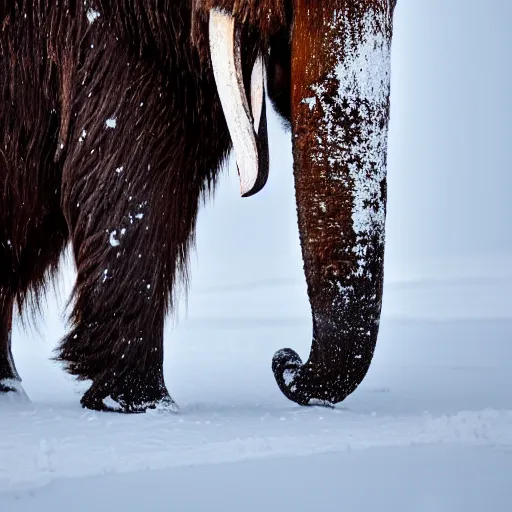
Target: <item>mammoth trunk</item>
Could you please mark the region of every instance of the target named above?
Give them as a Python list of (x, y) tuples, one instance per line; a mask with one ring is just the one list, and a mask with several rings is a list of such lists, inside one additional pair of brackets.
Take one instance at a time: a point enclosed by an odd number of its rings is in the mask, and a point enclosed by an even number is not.
[(356, 388), (365, 376), (371, 362), (378, 334), (383, 284), (387, 138), (389, 111), (392, 6), (387, 0), (327, 2), (317, 9), (311, 9), (309, 0), (296, 0), (292, 41), (292, 129), (297, 206), (304, 265), (313, 318), (313, 344), (308, 361), (303, 364), (298, 355), (288, 348), (274, 355), (273, 370), (282, 392), (290, 399), (302, 405), (316, 399), (332, 403), (340, 402)]

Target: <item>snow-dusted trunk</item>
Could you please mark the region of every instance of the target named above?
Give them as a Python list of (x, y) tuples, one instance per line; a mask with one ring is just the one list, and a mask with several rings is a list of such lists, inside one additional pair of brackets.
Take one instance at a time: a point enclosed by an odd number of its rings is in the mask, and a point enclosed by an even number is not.
[(386, 164), (390, 82), (390, 53), (392, 29), (392, 0), (341, 0), (319, 3), (308, 0), (296, 0), (292, 41), (292, 128), (296, 193), (300, 235), (309, 297), (313, 316), (313, 343), (309, 359), (304, 365), (296, 353), (288, 348), (274, 355), (273, 370), (280, 388), (289, 399), (306, 405), (315, 399), (338, 403), (356, 389), (366, 374), (371, 362), (378, 334), (383, 284), (384, 242), (386, 198)]

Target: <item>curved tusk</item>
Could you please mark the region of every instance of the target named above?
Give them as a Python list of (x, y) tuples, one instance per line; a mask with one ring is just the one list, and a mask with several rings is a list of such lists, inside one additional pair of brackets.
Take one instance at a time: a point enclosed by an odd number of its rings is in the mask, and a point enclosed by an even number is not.
[(265, 70), (263, 56), (259, 54), (254, 65), (251, 77), (251, 106), (254, 122), (254, 128), (257, 136), (258, 162), (258, 177), (251, 191), (245, 194), (244, 197), (248, 197), (257, 193), (264, 187), (267, 181), (269, 172), (269, 151), (266, 112), (265, 85)]
[(236, 29), (234, 17), (216, 8), (212, 8), (210, 12), (209, 27), (209, 40), (211, 57), (215, 81), (228, 128), (235, 152), (239, 173), (242, 196), (252, 195), (256, 185), (261, 182), (258, 152), (258, 146), (243, 82), (241, 56), (240, 31)]
[(259, 53), (254, 65), (251, 77), (251, 104), (254, 121), (254, 128), (256, 133), (259, 133), (259, 129), (263, 110), (265, 73), (262, 55)]

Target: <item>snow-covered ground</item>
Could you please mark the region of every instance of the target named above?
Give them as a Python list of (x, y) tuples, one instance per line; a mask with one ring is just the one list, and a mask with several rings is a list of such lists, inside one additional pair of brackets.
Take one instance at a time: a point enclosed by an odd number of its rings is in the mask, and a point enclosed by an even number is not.
[[(192, 286), (187, 317), (167, 329), (166, 380), (181, 409), (179, 414), (154, 413), (130, 416), (84, 411), (78, 404), (80, 387), (46, 359), (63, 328), (57, 303), (50, 302), (47, 325), (38, 332), (17, 330), (15, 353), (31, 403), (0, 403), (0, 511), (72, 510), (136, 510), (153, 505), (181, 510), (284, 510), (336, 509), (361, 510), (482, 511), (492, 503), (493, 510), (511, 510), (512, 436), (512, 312), (500, 306), (510, 303), (511, 276), (419, 282), (391, 283), (387, 286), (380, 340), (372, 368), (360, 388), (336, 409), (299, 407), (284, 399), (274, 382), (269, 363), (275, 350), (290, 345), (306, 357), (310, 340), (310, 322), (302, 277), (245, 281), (215, 286)], [(70, 286), (64, 283), (62, 296)]]

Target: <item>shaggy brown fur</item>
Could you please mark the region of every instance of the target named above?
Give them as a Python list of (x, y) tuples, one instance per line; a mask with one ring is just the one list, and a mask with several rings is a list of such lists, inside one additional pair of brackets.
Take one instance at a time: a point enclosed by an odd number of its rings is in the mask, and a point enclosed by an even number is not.
[[(269, 43), (269, 38), (274, 35), (288, 25), (291, 20), (291, 10), (292, 0), (194, 0), (194, 15), (199, 15), (205, 17), (210, 9), (215, 7), (221, 9), (234, 15), (241, 24), (250, 26), (260, 34), (262, 39), (265, 43)], [(198, 31), (196, 26), (196, 35), (205, 32), (200, 30)]]
[[(16, 301), (20, 310), (29, 295), (37, 300), (54, 273), (65, 244), (71, 240), (77, 269), (71, 330), (60, 343), (58, 358), (70, 373), (93, 383), (81, 401), (87, 408), (104, 409), (103, 399), (110, 396), (126, 411), (139, 411), (168, 398), (162, 374), (164, 318), (181, 274), (186, 282), (187, 253), (193, 241), (199, 199), (213, 189), (219, 168), (229, 152), (230, 142), (209, 64), (198, 57), (202, 50), (191, 44), (193, 11), (191, 3), (162, 0), (87, 0), (0, 0), (0, 313), (0, 381), (9, 377), (6, 366), (12, 302)], [(244, 74), (249, 75), (259, 38), (248, 38)], [(200, 30), (205, 30), (205, 19), (195, 18)], [(100, 13), (92, 23), (86, 14)], [(246, 11), (254, 19), (256, 12)]]

